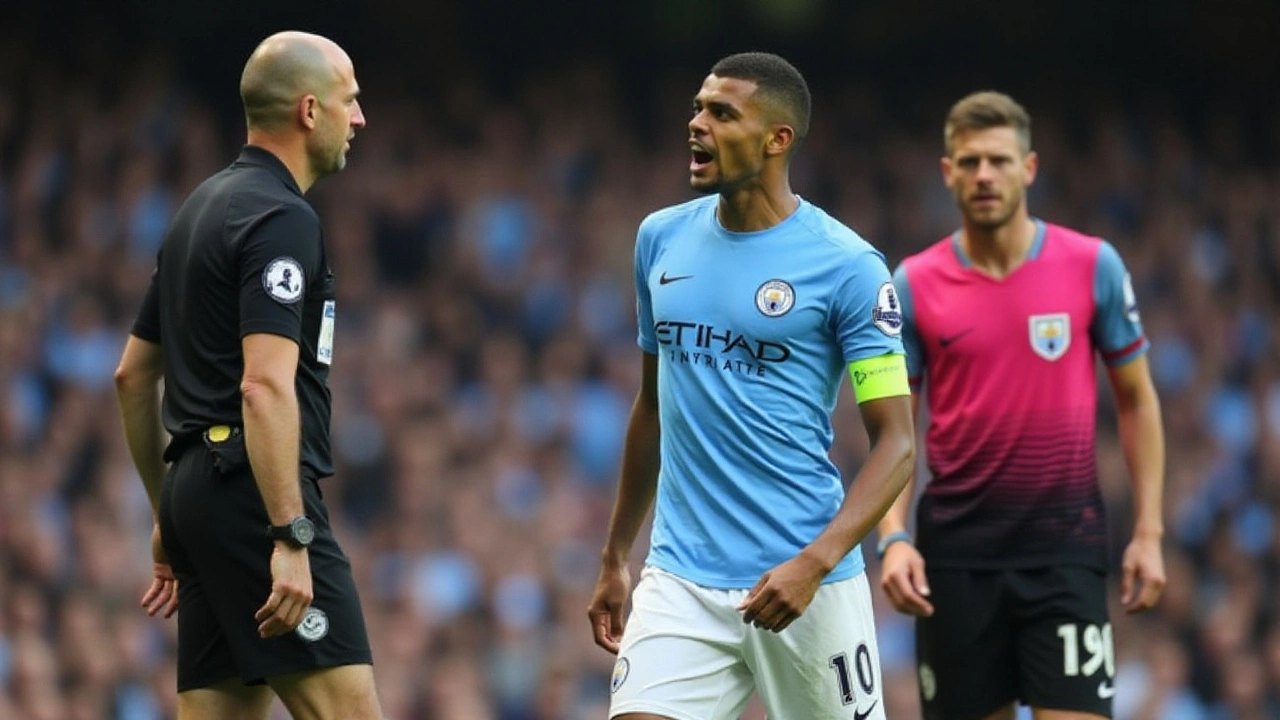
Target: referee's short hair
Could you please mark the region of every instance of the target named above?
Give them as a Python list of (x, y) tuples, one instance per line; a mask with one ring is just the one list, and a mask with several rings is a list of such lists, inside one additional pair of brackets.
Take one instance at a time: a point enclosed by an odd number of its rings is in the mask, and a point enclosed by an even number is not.
[(240, 91), (248, 127), (275, 131), (289, 122), (298, 99), (309, 93), (317, 95), (323, 100), (326, 90), (338, 77), (323, 46), (332, 42), (325, 38), (307, 33), (286, 30), (268, 37), (257, 46), (246, 63), (241, 78)]

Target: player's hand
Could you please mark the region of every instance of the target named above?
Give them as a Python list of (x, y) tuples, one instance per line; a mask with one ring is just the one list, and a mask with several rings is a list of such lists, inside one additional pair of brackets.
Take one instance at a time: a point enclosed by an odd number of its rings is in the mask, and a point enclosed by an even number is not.
[(278, 636), (293, 630), (301, 621), (313, 598), (313, 592), (308, 551), (304, 548), (296, 548), (276, 542), (271, 558), (272, 591), (266, 602), (254, 615), (259, 624), (259, 635), (264, 639)]
[(925, 561), (916, 547), (909, 542), (893, 542), (886, 550), (882, 561), (880, 585), (896, 610), (902, 613), (922, 617), (931, 617), (935, 609), (928, 599), (930, 592), (925, 573)]
[(1122, 573), (1121, 600), (1126, 613), (1132, 614), (1142, 612), (1156, 606), (1166, 584), (1166, 578), (1160, 541), (1159, 537), (1135, 536), (1125, 550), (1122, 562)]
[(827, 573), (816, 561), (802, 553), (764, 573), (736, 609), (743, 613), (743, 621), (759, 628), (777, 633), (785, 629), (807, 609)]
[(624, 562), (616, 567), (603, 567), (600, 574), (588, 611), (595, 643), (612, 654), (617, 654), (624, 629), (624, 609), (630, 589), (630, 574)]
[(162, 545), (158, 523), (153, 525), (151, 537), (151, 547), (153, 559), (153, 577), (150, 585), (142, 597), (140, 603), (149, 616), (154, 616), (163, 610), (163, 618), (170, 618), (178, 609), (178, 584)]

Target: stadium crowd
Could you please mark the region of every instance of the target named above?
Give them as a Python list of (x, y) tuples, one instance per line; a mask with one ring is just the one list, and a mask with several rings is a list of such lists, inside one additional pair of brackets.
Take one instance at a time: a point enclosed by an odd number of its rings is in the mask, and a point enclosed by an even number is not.
[[(310, 195), (324, 222), (340, 294), (332, 384), (338, 475), (322, 484), (340, 537), (354, 564), (368, 616), (382, 705), (392, 720), (596, 720), (605, 716), (612, 657), (593, 646), (585, 614), (613, 492), (626, 417), (639, 378), (631, 272), (633, 233), (646, 212), (689, 197), (683, 110), (701, 75), (660, 82), (647, 118), (638, 121), (622, 82), (603, 64), (527, 76), (510, 94), (461, 83), (428, 102), (411, 94), (364, 94), (369, 127), (353, 140), (349, 167)], [(36, 51), (9, 47), (0, 56), (0, 717), (15, 720), (157, 720), (174, 717), (174, 622), (149, 619), (137, 605), (149, 577), (150, 508), (123, 446), (111, 374), (175, 206), (194, 184), (232, 159), (243, 137), (239, 118), (218, 113), (162, 64), (123, 54), (89, 72), (68, 73)], [(1016, 94), (1032, 113), (1042, 172), (1031, 198), (1033, 215), (1109, 238), (1129, 264), (1140, 300), (1169, 438), (1166, 544), (1169, 584), (1158, 610), (1139, 618), (1115, 610), (1118, 720), (1261, 720), (1280, 716), (1280, 210), (1280, 122), (1252, 124), (1226, 106), (1192, 114), (1160, 92), (1091, 96), (1087, 104), (1066, 104), (1049, 89)], [(958, 214), (937, 173), (942, 117), (955, 97), (930, 90), (896, 104), (871, 86), (815, 83), (815, 126), (796, 166), (795, 188), (882, 248), (892, 265), (953, 229)], [(889, 718), (917, 714), (911, 624), (875, 591)], [(1128, 483), (1109, 400), (1103, 398), (1098, 462), (1118, 553), (1129, 534)], [(846, 396), (837, 410), (835, 458), (850, 475), (867, 447), (855, 406)]]

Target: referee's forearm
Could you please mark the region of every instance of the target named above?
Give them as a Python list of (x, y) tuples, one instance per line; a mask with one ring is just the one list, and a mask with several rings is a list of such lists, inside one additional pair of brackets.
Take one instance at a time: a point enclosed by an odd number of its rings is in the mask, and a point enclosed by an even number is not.
[(626, 434), (620, 482), (610, 522), (602, 560), (607, 565), (625, 564), (641, 527), (654, 501), (660, 462), (660, 427), (657, 408), (646, 403), (640, 396), (633, 406)]
[(299, 478), (300, 452), (300, 418), (296, 393), (293, 387), (280, 387), (278, 382), (265, 381), (242, 383), (242, 408), (245, 441), (251, 468), (272, 524), (283, 525), (293, 518), (304, 514)]
[(128, 450), (145, 488), (154, 515), (158, 513), (159, 494), (165, 471), (163, 456), (165, 436), (160, 419), (160, 395), (157, 381), (146, 378), (136, 382), (117, 379), (117, 398)]

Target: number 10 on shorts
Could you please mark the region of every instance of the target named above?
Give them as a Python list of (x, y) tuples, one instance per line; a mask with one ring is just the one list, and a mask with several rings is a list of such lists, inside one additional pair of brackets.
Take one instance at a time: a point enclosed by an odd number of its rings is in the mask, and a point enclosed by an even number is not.
[[(1115, 673), (1115, 664), (1112, 627), (1110, 623), (1106, 623), (1100, 627), (1091, 623), (1082, 627), (1074, 622), (1057, 626), (1057, 633), (1063, 642), (1063, 667), (1064, 675), (1069, 677), (1093, 675), (1100, 667), (1105, 666), (1106, 677), (1113, 677)], [(1081, 651), (1082, 646), (1088, 657), (1081, 663)]]
[(843, 705), (852, 705), (855, 700), (851, 674), (856, 674), (858, 683), (865, 695), (871, 695), (875, 689), (874, 666), (871, 659), (870, 651), (865, 643), (860, 643), (855, 650), (854, 656), (853, 667), (850, 669), (848, 655), (843, 652), (831, 657), (829, 661), (829, 666), (834, 669)]

